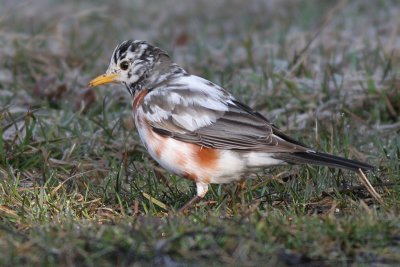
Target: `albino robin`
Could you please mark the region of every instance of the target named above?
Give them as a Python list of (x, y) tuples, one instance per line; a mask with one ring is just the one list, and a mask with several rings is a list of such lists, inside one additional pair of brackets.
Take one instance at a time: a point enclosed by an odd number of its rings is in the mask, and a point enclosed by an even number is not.
[(237, 100), (227, 91), (212, 82), (188, 73), (173, 61), (165, 51), (144, 41), (127, 40), (118, 45), (114, 51), (106, 74), (97, 77), (88, 84), (91, 87), (112, 82), (122, 83), (133, 98), (132, 104), (134, 120), (142, 142), (151, 156), (163, 167), (171, 172), (196, 182), (197, 195), (182, 208), (184, 209), (205, 196), (210, 183), (221, 184), (239, 180), (247, 173), (272, 166), (287, 164), (311, 164), (346, 169), (354, 171), (363, 170), (372, 170), (373, 166), (363, 163), (315, 151), (286, 135), (261, 114)]

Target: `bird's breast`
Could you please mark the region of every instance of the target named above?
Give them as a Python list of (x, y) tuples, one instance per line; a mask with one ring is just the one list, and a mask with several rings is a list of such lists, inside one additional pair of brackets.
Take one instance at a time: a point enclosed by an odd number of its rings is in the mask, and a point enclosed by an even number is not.
[(142, 142), (153, 159), (154, 159), (164, 168), (171, 172), (197, 182), (210, 183), (226, 183), (239, 179), (244, 170), (245, 166), (243, 161), (237, 153), (230, 151), (204, 147), (194, 144), (183, 142), (167, 136), (163, 136), (153, 131), (149, 122), (140, 110), (135, 116), (135, 122)]
[(144, 89), (137, 91), (134, 96), (132, 103), (132, 107), (134, 112), (136, 112), (138, 108), (143, 102), (145, 97), (149, 92), (147, 89)]

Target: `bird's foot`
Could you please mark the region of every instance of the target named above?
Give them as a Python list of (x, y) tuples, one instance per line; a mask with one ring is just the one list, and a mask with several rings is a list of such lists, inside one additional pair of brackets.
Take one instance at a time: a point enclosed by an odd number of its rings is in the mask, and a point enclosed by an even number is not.
[(202, 197), (198, 196), (196, 196), (189, 201), (177, 211), (180, 213), (186, 213), (188, 209), (194, 205), (202, 199)]

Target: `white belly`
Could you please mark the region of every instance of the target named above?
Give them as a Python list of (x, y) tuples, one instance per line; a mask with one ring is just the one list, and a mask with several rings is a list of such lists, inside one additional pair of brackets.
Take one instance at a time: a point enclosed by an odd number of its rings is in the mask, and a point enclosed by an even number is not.
[(135, 116), (135, 120), (140, 138), (150, 155), (164, 168), (173, 173), (193, 180), (197, 182), (222, 184), (241, 179), (246, 172), (252, 171), (275, 165), (283, 164), (282, 161), (271, 158), (271, 155), (267, 153), (257, 152), (246, 153), (229, 150), (212, 150), (216, 153), (213, 164), (205, 165), (198, 161), (199, 150), (208, 148), (201, 148), (195, 145), (176, 140), (172, 138), (159, 135), (150, 130), (149, 126)]

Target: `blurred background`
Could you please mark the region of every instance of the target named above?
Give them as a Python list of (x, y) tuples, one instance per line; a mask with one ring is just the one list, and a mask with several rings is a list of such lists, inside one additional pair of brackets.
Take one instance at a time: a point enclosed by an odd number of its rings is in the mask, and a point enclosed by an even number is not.
[[(315, 105), (319, 105), (318, 116), (323, 116), (324, 106), (319, 106), (325, 98), (321, 91), (335, 91), (335, 95), (348, 104), (362, 106), (359, 92), (372, 87), (380, 88), (387, 85), (398, 71), (399, 53), (399, 8), (396, 1), (300, 1), (296, 0), (280, 1), (175, 1), (171, 0), (165, 1), (71, 1), (64, 3), (53, 1), (0, 1), (0, 85), (2, 89), (2, 104), (20, 108), (38, 105), (37, 98), (48, 98), (52, 104), (72, 98), (78, 94), (81, 101), (82, 89), (91, 78), (105, 71), (113, 50), (118, 43), (127, 39), (139, 39), (149, 41), (170, 53), (174, 60), (190, 72), (204, 77), (222, 85), (252, 106), (261, 109), (265, 108), (272, 120), (285, 113), (286, 123), (294, 123), (293, 127), (302, 126), (307, 118), (306, 111), (316, 112)], [(294, 118), (286, 113), (302, 100), (308, 102), (300, 113), (301, 117)], [(398, 105), (383, 115), (387, 119), (397, 117)], [(286, 99), (291, 88), (301, 93), (298, 99)], [(90, 103), (93, 99), (92, 92), (86, 92), (85, 101)], [(392, 93), (389, 89), (388, 101), (392, 101)], [(327, 101), (329, 108), (338, 106)]]
[[(100, 1), (0, 0), (0, 178), (0, 258), (4, 266), (27, 261), (40, 265), (57, 262), (68, 265), (85, 259), (88, 265), (104, 258), (110, 261), (138, 256), (147, 264), (154, 255), (162, 257), (161, 263), (189, 262), (209, 258), (211, 262), (256, 264), (261, 262), (303, 264), (311, 260), (337, 260), (347, 264), (351, 260), (399, 262), (398, 237), (400, 132), (400, 6), (398, 1), (383, 0), (373, 1), (266, 0), (130, 1)], [(316, 149), (370, 163), (378, 167), (378, 173), (368, 176), (387, 204), (384, 208), (378, 205), (353, 174), (327, 168), (291, 167), (268, 169), (255, 180), (247, 181), (248, 190), (238, 196), (235, 184), (211, 187), (208, 202), (196, 209), (194, 216), (165, 218), (171, 209), (180, 207), (196, 193), (192, 183), (169, 174), (158, 167), (141, 146), (132, 119), (129, 94), (118, 84), (89, 90), (86, 83), (106, 70), (115, 45), (126, 39), (141, 39), (161, 47), (179, 64), (191, 73), (220, 84), (238, 98), (259, 111), (290, 135)], [(229, 216), (245, 216), (236, 221)], [(175, 239), (177, 231), (185, 237)], [(211, 230), (201, 236), (205, 228)]]

